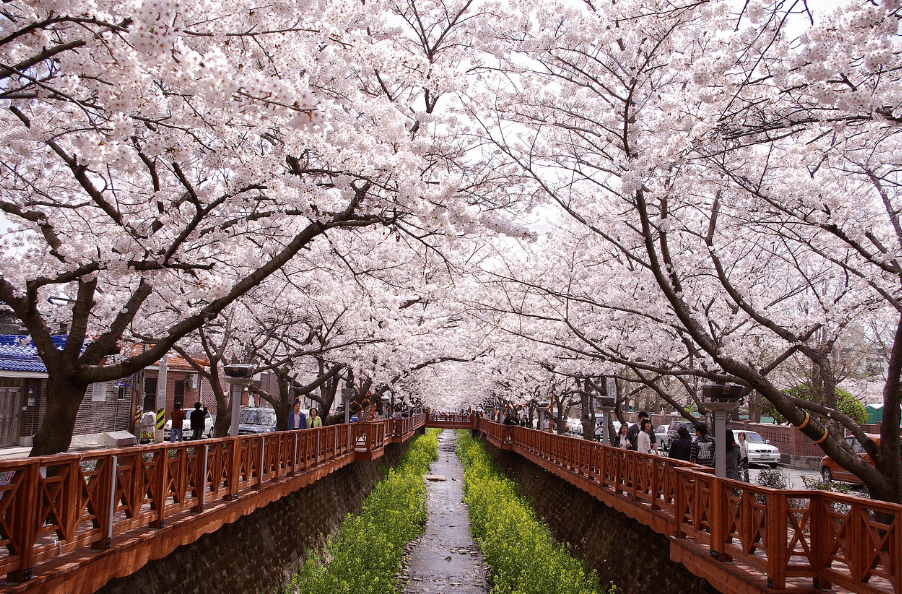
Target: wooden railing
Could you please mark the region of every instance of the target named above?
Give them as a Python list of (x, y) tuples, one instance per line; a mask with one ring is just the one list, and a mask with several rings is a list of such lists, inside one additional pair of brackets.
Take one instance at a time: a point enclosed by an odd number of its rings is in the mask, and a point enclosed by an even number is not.
[(459, 426), (472, 424), (475, 418), (474, 414), (466, 413), (429, 412), (427, 419), (427, 425), (432, 426), (439, 427), (443, 425), (450, 426)]
[[(776, 490), (739, 481), (715, 478), (711, 468), (521, 427), (508, 427), (479, 418), (477, 427), (489, 440), (504, 449), (514, 450), (671, 538), (671, 558), (678, 559), (682, 551), (697, 550), (689, 569), (709, 577), (724, 572), (743, 579), (721, 581), (738, 593), (769, 588), (791, 591), (835, 588), (868, 593), (902, 593), (902, 506), (843, 494), (812, 490)], [(713, 566), (699, 570), (700, 563)]]
[(319, 428), (98, 451), (84, 454), (66, 454), (0, 462), (0, 555), (0, 574), (15, 582), (27, 581), (41, 564), (82, 548), (107, 549), (115, 536), (142, 530), (144, 538), (154, 538), (153, 528), (162, 528), (168, 520), (193, 512), (201, 519), (206, 506), (228, 502), (240, 505), (239, 496), (309, 472), (315, 480), (329, 470), (353, 461), (360, 454), (382, 449), (392, 436), (409, 436), (425, 423), (425, 414), (408, 418), (350, 425), (336, 425)]

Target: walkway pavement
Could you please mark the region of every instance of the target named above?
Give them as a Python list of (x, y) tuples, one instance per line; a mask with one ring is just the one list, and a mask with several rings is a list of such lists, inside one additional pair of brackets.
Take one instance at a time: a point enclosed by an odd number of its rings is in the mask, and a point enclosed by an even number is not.
[(491, 590), (486, 580), (486, 570), (470, 530), (468, 509), (463, 502), (463, 468), (455, 453), (455, 433), (446, 429), (439, 436), (439, 450), (438, 461), (434, 462), (427, 477), (427, 519), (424, 534), (415, 541), (410, 553), (408, 566), (409, 582), (403, 594), (444, 594), (451, 591), (457, 594), (471, 594), (486, 593)]
[[(77, 436), (73, 441), (67, 453), (80, 453), (103, 449), (108, 447), (101, 441), (101, 437), (91, 436)], [(8, 447), (0, 447), (0, 461), (6, 460), (23, 459), (28, 457), (32, 448), (29, 446), (12, 446)]]

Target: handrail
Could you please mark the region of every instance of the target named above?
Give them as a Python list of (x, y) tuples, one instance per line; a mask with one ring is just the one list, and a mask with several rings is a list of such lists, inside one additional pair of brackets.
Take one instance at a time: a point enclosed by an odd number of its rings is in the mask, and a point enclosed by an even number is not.
[(509, 427), (480, 418), (476, 428), (502, 448), (515, 450), (569, 478), (589, 492), (603, 492), (624, 504), (647, 510), (648, 525), (673, 539), (673, 543), (688, 542), (704, 548), (711, 557), (741, 572), (740, 563), (766, 575), (766, 588), (811, 591), (811, 587), (786, 578), (812, 578), (815, 588), (829, 588), (833, 584), (855, 592), (902, 594), (902, 506), (843, 494), (813, 490), (778, 490), (714, 476), (711, 469), (689, 463), (614, 447), (590, 441), (516, 426)]
[(428, 415), (427, 422), (431, 424), (434, 423), (455, 423), (459, 424), (464, 423), (472, 423), (473, 419), (476, 418), (474, 414), (468, 413), (457, 413), (435, 412), (430, 412)]
[[(264, 488), (269, 483), (315, 471), (327, 464), (351, 463), (362, 450), (369, 451), (382, 448), (393, 435), (408, 436), (425, 424), (426, 416), (422, 414), (410, 418), (231, 437), (133, 447), (76, 454), (63, 454), (0, 462), (0, 552), (0, 572), (16, 583), (30, 579), (36, 566), (82, 547), (109, 549), (112, 537), (135, 529), (163, 528), (167, 520), (189, 511), (199, 513), (212, 504), (233, 501), (245, 492)], [(352, 444), (349, 436), (365, 435), (364, 443)]]

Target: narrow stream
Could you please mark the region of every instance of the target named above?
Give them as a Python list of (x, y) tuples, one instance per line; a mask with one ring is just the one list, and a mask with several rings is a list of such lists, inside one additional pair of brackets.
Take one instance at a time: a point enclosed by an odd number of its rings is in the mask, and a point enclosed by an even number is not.
[(463, 468), (455, 453), (455, 433), (446, 429), (439, 435), (438, 458), (433, 464), (426, 478), (428, 492), (426, 505), (428, 517), (423, 535), (416, 540), (410, 552), (408, 568), (410, 584), (404, 589), (404, 594), (425, 594), (453, 592), (460, 594), (486, 593), (491, 590), (486, 580), (486, 571), (481, 554), (474, 541), (470, 530), (468, 509), (463, 502)]

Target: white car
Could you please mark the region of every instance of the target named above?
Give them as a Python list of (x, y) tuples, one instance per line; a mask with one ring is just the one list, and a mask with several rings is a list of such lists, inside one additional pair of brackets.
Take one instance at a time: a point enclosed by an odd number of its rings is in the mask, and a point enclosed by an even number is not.
[[(598, 441), (602, 439), (603, 434), (602, 419), (597, 419), (596, 423), (595, 436), (595, 440)], [(620, 421), (613, 421), (614, 428), (614, 432), (611, 437), (614, 438), (618, 435), (621, 425)]]
[(667, 452), (669, 449), (670, 439), (668, 434), (669, 424), (662, 424), (657, 427), (654, 432), (659, 452)]
[[(183, 440), (190, 440), (193, 436), (193, 432), (190, 428), (191, 426), (190, 417), (194, 412), (194, 408), (186, 409), (187, 417), (183, 423)], [(214, 420), (209, 411), (206, 409), (205, 424), (203, 435), (208, 438), (213, 437), (213, 430)], [(171, 441), (171, 418), (164, 424), (164, 441)]]
[(778, 448), (770, 444), (757, 433), (753, 431), (734, 430), (733, 431), (735, 442), (739, 445), (739, 434), (744, 433), (746, 437), (749, 464), (764, 464), (768, 465), (772, 468), (777, 468), (781, 459), (781, 454)]
[(574, 434), (582, 434), (582, 424), (580, 419), (574, 418), (567, 418), (566, 421), (567, 432)]

